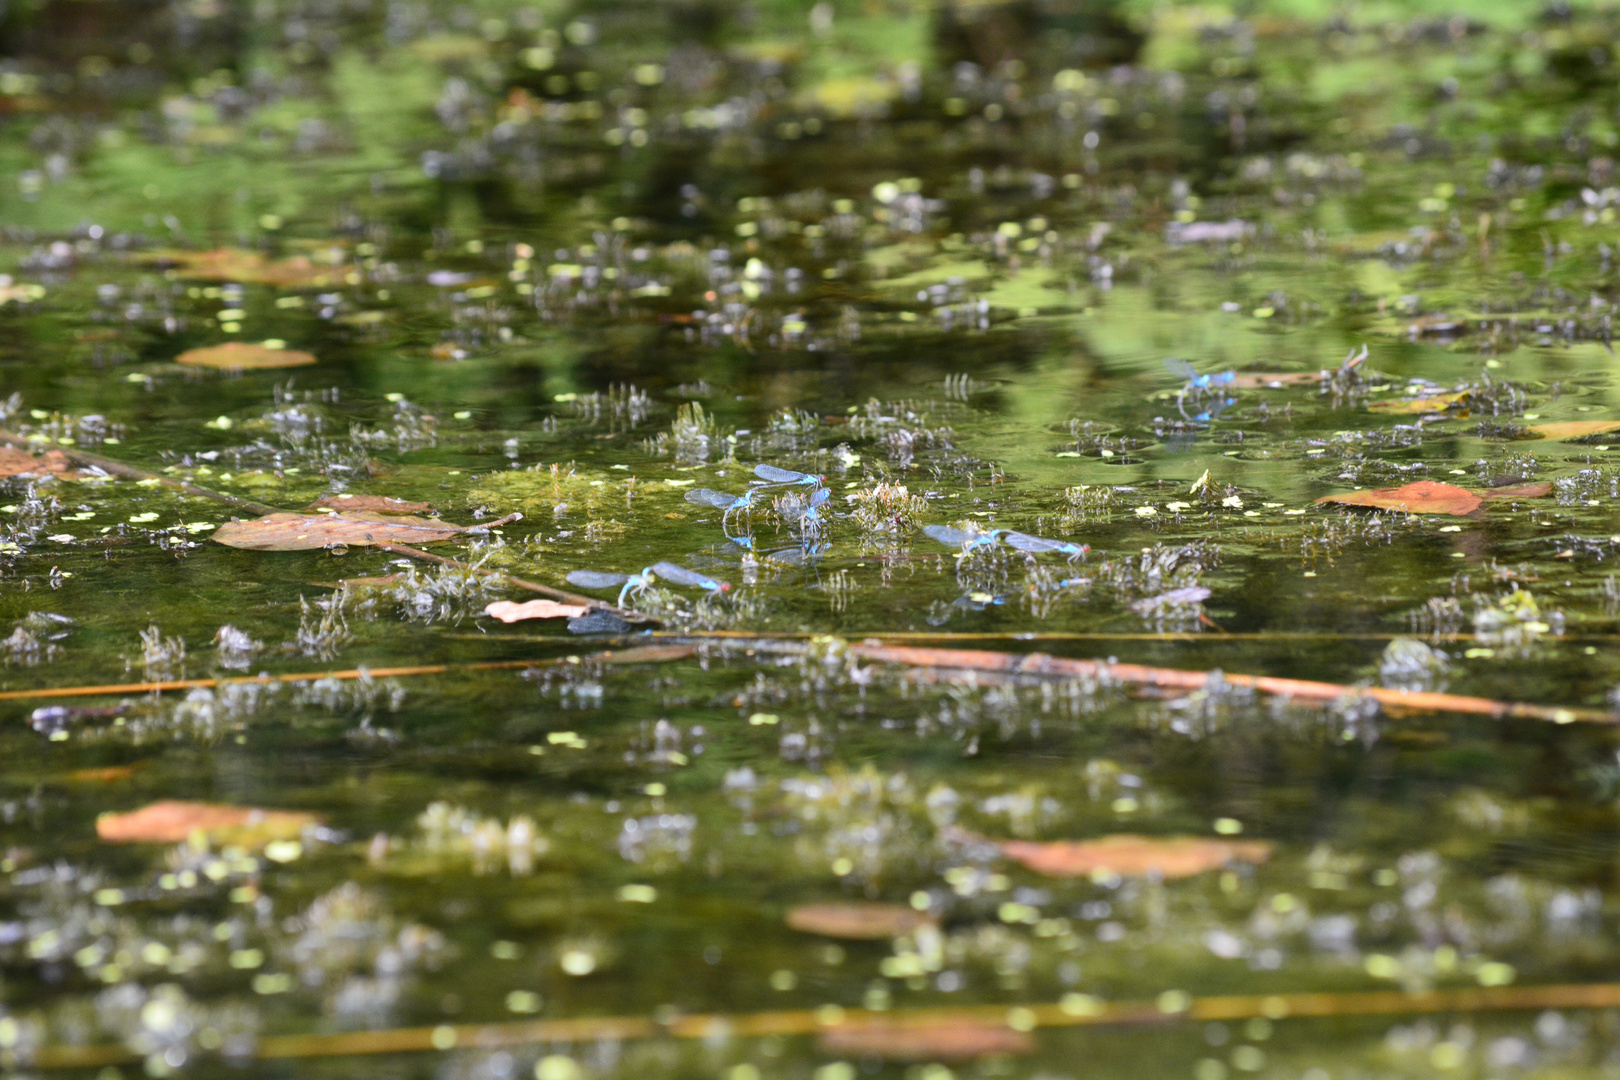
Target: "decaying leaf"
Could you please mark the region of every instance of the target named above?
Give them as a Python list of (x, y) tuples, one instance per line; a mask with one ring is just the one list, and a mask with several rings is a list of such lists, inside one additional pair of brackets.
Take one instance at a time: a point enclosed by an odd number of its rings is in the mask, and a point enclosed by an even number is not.
[(189, 350), (176, 357), (176, 362), (182, 365), (203, 367), (229, 371), (275, 369), (309, 365), (318, 362), (312, 354), (296, 350), (272, 348), (263, 345), (237, 342), (229, 342), (219, 345)]
[(1444, 412), (1449, 408), (1463, 403), (1468, 395), (1466, 391), (1420, 397), (1382, 400), (1370, 404), (1369, 409), (1397, 414), (1420, 414), (1434, 412)]
[(1394, 489), (1376, 489), (1322, 497), (1316, 503), (1331, 503), (1417, 513), (1466, 516), (1478, 510), (1482, 502), (1481, 497), (1465, 489), (1441, 482), (1421, 480)]
[(1167, 879), (1189, 877), (1239, 861), (1262, 863), (1270, 857), (1272, 844), (1262, 841), (1240, 841), (1183, 836), (1152, 837), (1130, 834), (1119, 834), (1088, 841), (1043, 843), (1019, 841), (999, 841), (1001, 853), (1036, 872), (1053, 877), (1086, 876), (1096, 872), (1110, 872), (1127, 878), (1154, 875)]
[(933, 918), (908, 906), (895, 904), (854, 902), (800, 905), (787, 912), (785, 920), (787, 926), (798, 931), (847, 940), (884, 940), (909, 934), (921, 926), (933, 923)]
[(563, 618), (573, 619), (584, 616), (589, 610), (587, 606), (566, 604), (547, 599), (537, 599), (521, 603), (509, 601), (496, 601), (488, 604), (484, 610), (486, 614), (504, 623), (538, 619)]
[(147, 260), (174, 267), (180, 277), (202, 280), (259, 284), (287, 287), (323, 287), (341, 284), (346, 271), (343, 267), (318, 264), (305, 257), (297, 256), (280, 260), (270, 260), (257, 252), (228, 248), (203, 251), (166, 250), (151, 253)]
[(0, 307), (13, 301), (22, 302), (31, 302), (44, 298), (46, 291), (43, 286), (32, 283), (9, 284), (0, 285)]
[(80, 474), (73, 468), (72, 463), (61, 451), (51, 450), (37, 457), (20, 448), (0, 445), (0, 479), (16, 476), (53, 476), (64, 479), (77, 479)]
[(210, 843), (256, 848), (278, 840), (297, 839), (305, 828), (319, 823), (318, 816), (309, 813), (165, 799), (128, 813), (101, 814), (96, 823), (97, 835), (101, 840), (118, 843), (182, 843), (201, 833)]
[(382, 515), (273, 513), (256, 519), (229, 522), (214, 532), (212, 539), (227, 546), (251, 550), (276, 551), (313, 550), (339, 545), (368, 546), (383, 543), (420, 544), (446, 541), (468, 532), (471, 528), (424, 518)]
[(64, 779), (71, 783), (88, 784), (107, 784), (130, 778), (138, 770), (145, 767), (144, 761), (131, 764), (78, 769), (67, 772)]
[(1552, 485), (1547, 482), (1486, 489), (1482, 494), (1482, 498), (1487, 501), (1525, 499), (1546, 497), (1552, 493)]
[(1620, 433), (1620, 421), (1591, 420), (1558, 422), (1530, 425), (1528, 429), (1540, 438), (1563, 440), (1579, 438), (1608, 433)]
[(894, 1061), (966, 1061), (993, 1055), (1018, 1055), (1030, 1053), (1034, 1048), (1033, 1039), (1027, 1034), (1003, 1025), (987, 1023), (970, 1015), (957, 1017), (939, 1016), (916, 1022), (882, 1022), (842, 1025), (827, 1029), (819, 1038), (819, 1049), (825, 1054), (859, 1058), (875, 1058)]
[(1306, 371), (1304, 372), (1237, 372), (1228, 386), (1239, 389), (1255, 389), (1278, 388), (1299, 385), (1309, 385), (1321, 382), (1327, 375), (1321, 371)]
[(388, 575), (376, 576), (364, 576), (344, 579), (340, 582), (323, 584), (334, 588), (342, 586), (346, 586), (352, 589), (367, 588), (392, 588), (407, 578), (402, 572)]
[(426, 502), (413, 502), (386, 496), (340, 494), (324, 496), (310, 505), (309, 509), (314, 510), (325, 508), (347, 513), (375, 513), (404, 515), (415, 514), (431, 510), (431, 505)]

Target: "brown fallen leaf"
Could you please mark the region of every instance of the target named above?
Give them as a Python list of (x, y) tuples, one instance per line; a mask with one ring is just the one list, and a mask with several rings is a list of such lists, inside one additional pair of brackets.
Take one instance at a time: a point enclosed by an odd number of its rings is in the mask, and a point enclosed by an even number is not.
[(1440, 314), (1431, 314), (1420, 317), (1412, 322), (1407, 329), (1408, 336), (1414, 340), (1421, 337), (1456, 337), (1467, 333), (1469, 328), (1466, 320)]
[(1419, 414), (1433, 412), (1442, 412), (1453, 406), (1461, 404), (1468, 395), (1467, 391), (1421, 397), (1381, 400), (1370, 404), (1369, 409), (1398, 414)]
[(1528, 429), (1540, 438), (1564, 440), (1584, 437), (1620, 431), (1620, 421), (1569, 421), (1530, 425)]
[(1482, 502), (1481, 497), (1465, 489), (1441, 482), (1421, 480), (1397, 488), (1368, 490), (1319, 498), (1315, 502), (1405, 511), (1403, 512), (1466, 516), (1477, 510)]
[(229, 371), (275, 369), (309, 365), (318, 362), (312, 354), (296, 350), (271, 348), (263, 345), (237, 342), (229, 342), (219, 345), (189, 350), (176, 357), (176, 363), (187, 366), (196, 366)]
[(337, 587), (345, 585), (355, 588), (388, 588), (396, 585), (406, 577), (403, 573), (390, 574), (392, 575), (374, 576), (365, 576), (345, 579), (336, 583), (323, 583), (330, 587)]
[(318, 823), (319, 817), (309, 813), (165, 799), (128, 813), (103, 813), (96, 821), (97, 836), (103, 841), (119, 843), (182, 843), (199, 834), (212, 843), (258, 848), (274, 841), (299, 838), (305, 828)]
[(801, 905), (790, 909), (785, 918), (786, 926), (798, 931), (847, 940), (883, 940), (906, 935), (922, 926), (932, 924), (935, 920), (926, 914), (904, 905), (867, 902), (851, 902)]
[(1279, 388), (1288, 386), (1314, 384), (1320, 382), (1327, 377), (1324, 371), (1310, 371), (1306, 372), (1238, 372), (1230, 384), (1234, 388), (1256, 389), (1265, 388)]
[(564, 618), (574, 619), (586, 615), (589, 609), (583, 605), (562, 604), (548, 599), (538, 599), (521, 603), (509, 601), (495, 601), (486, 606), (484, 613), (505, 623), (537, 619)]
[(1088, 841), (1039, 843), (1020, 841), (998, 841), (1002, 854), (1039, 873), (1056, 877), (1086, 876), (1105, 870), (1123, 877), (1158, 876), (1167, 879), (1188, 877), (1239, 861), (1262, 863), (1270, 857), (1272, 844), (1262, 841), (1237, 841), (1186, 836), (1152, 837), (1129, 834), (1119, 834)]
[(28, 475), (35, 476), (53, 476), (63, 479), (78, 479), (80, 475), (72, 466), (72, 462), (59, 450), (51, 450), (37, 457), (20, 448), (9, 446), (0, 446), (0, 478)]
[(838, 1025), (825, 1030), (818, 1041), (819, 1049), (825, 1054), (856, 1058), (875, 1058), (894, 1061), (966, 1061), (993, 1055), (1021, 1055), (1033, 1052), (1034, 1042), (1029, 1035), (1006, 1026), (986, 1022), (969, 1015), (958, 1017), (940, 1017), (911, 1022), (880, 1022)]
[(302, 255), (273, 261), (256, 252), (239, 249), (215, 249), (207, 251), (164, 250), (150, 253), (145, 261), (172, 266), (182, 278), (248, 283), (287, 287), (320, 287), (342, 284), (347, 268), (317, 264)]
[(468, 532), (471, 528), (418, 517), (377, 515), (272, 513), (256, 519), (229, 522), (215, 531), (211, 539), (227, 546), (251, 550), (276, 551), (313, 550), (337, 545), (368, 546), (381, 543), (420, 544), (447, 541)]
[(64, 779), (72, 783), (100, 784), (117, 782), (133, 776), (135, 772), (145, 766), (144, 761), (125, 765), (77, 769), (66, 773)]
[(415, 514), (431, 510), (431, 505), (426, 502), (413, 502), (386, 496), (338, 494), (325, 496), (312, 503), (309, 509), (314, 510), (324, 508), (333, 509), (347, 513)]
[(1486, 489), (1481, 494), (1483, 499), (1487, 501), (1525, 499), (1546, 497), (1552, 493), (1552, 485), (1548, 483), (1535, 483), (1522, 485)]
[(20, 302), (32, 302), (43, 298), (46, 291), (43, 286), (30, 283), (8, 284), (0, 285), (0, 307), (13, 301)]

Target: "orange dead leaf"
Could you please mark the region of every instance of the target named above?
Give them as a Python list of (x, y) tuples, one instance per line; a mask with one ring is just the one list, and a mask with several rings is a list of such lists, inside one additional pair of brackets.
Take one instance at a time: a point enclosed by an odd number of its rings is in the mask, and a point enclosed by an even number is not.
[(1230, 384), (1234, 388), (1256, 389), (1267, 388), (1280, 388), (1289, 386), (1314, 384), (1322, 381), (1326, 374), (1321, 371), (1309, 371), (1305, 372), (1238, 372)]
[(1327, 503), (1420, 513), (1465, 516), (1477, 510), (1482, 502), (1481, 497), (1465, 489), (1441, 482), (1423, 480), (1392, 489), (1376, 489), (1322, 497), (1316, 503)]
[(1461, 404), (1468, 395), (1467, 391), (1422, 397), (1384, 400), (1370, 404), (1369, 409), (1398, 414), (1420, 414), (1434, 412), (1442, 412), (1453, 406)]
[(229, 342), (220, 345), (189, 350), (176, 357), (176, 363), (188, 366), (196, 366), (229, 371), (275, 369), (314, 364), (318, 361), (312, 354), (296, 350), (271, 348), (263, 345), (235, 342)]
[(73, 783), (98, 784), (117, 782), (131, 777), (138, 769), (143, 768), (145, 762), (131, 764), (93, 768), (87, 768), (72, 770), (65, 775), (66, 780)]
[(1033, 1039), (1027, 1034), (1002, 1025), (987, 1023), (969, 1015), (957, 1017), (938, 1017), (912, 1022), (880, 1022), (839, 1025), (824, 1032), (819, 1040), (819, 1049), (825, 1054), (858, 1058), (875, 1058), (894, 1061), (966, 1061), (988, 1056), (1026, 1054), (1034, 1049)]
[(346, 271), (343, 267), (317, 264), (302, 256), (273, 261), (256, 252), (234, 249), (216, 249), (208, 251), (187, 251), (173, 250), (153, 252), (149, 260), (173, 266), (180, 277), (203, 280), (237, 282), (287, 287), (323, 287), (341, 284)]
[(1569, 421), (1530, 425), (1529, 430), (1542, 438), (1563, 440), (1579, 438), (1613, 432), (1620, 433), (1620, 421), (1595, 421)]
[(931, 917), (908, 906), (893, 904), (856, 902), (801, 905), (793, 908), (786, 915), (785, 924), (794, 930), (829, 937), (852, 940), (882, 940), (902, 936), (934, 921)]
[(216, 530), (211, 539), (228, 546), (252, 550), (283, 551), (323, 549), (337, 545), (366, 546), (382, 543), (419, 544), (446, 541), (469, 531), (468, 527), (417, 517), (376, 515), (272, 513), (256, 519), (229, 522)]
[(432, 510), (428, 502), (415, 502), (384, 496), (339, 494), (322, 497), (310, 505), (311, 510), (326, 508), (348, 513), (414, 514)]
[(1235, 841), (1184, 836), (1160, 838), (1129, 834), (1120, 834), (1089, 841), (1040, 843), (1020, 841), (999, 841), (1001, 853), (1038, 873), (1056, 877), (1077, 877), (1105, 871), (1127, 877), (1157, 876), (1168, 879), (1193, 876), (1238, 861), (1258, 863), (1268, 860), (1273, 846), (1265, 841)]
[(1514, 486), (1486, 489), (1482, 494), (1482, 498), (1487, 501), (1525, 499), (1546, 497), (1552, 493), (1552, 485), (1548, 483), (1537, 483)]
[(296, 839), (306, 828), (320, 821), (314, 814), (165, 799), (129, 813), (102, 814), (96, 821), (97, 836), (104, 841), (119, 843), (182, 843), (199, 833), (212, 843), (259, 847), (277, 840)]
[(51, 450), (37, 457), (20, 448), (0, 445), (0, 479), (16, 476), (53, 476), (64, 479), (78, 479), (80, 474), (72, 467), (72, 463), (61, 451)]
[(495, 601), (486, 606), (484, 613), (505, 623), (537, 619), (564, 618), (574, 619), (586, 615), (589, 609), (583, 605), (562, 604), (548, 599), (538, 599), (521, 603), (509, 601)]
[(390, 588), (405, 579), (405, 575), (397, 573), (392, 575), (374, 576), (366, 576), (344, 579), (336, 584), (345, 585), (354, 588)]

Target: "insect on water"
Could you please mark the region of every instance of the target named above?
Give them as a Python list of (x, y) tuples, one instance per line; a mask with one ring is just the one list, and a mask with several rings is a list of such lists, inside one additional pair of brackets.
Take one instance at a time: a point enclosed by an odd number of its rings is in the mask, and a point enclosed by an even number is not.
[[(1167, 370), (1185, 381), (1177, 394), (1176, 401), (1183, 418), (1195, 423), (1207, 423), (1218, 417), (1226, 408), (1235, 403), (1235, 399), (1218, 393), (1215, 388), (1232, 384), (1236, 378), (1236, 371), (1200, 374), (1184, 359), (1171, 357), (1163, 361)], [(1215, 398), (1213, 404), (1190, 416), (1187, 407), (1187, 400), (1190, 396), (1193, 400), (1195, 409), (1207, 397)]]
[(799, 528), (801, 537), (808, 538), (818, 534), (822, 520), (821, 509), (829, 500), (831, 496), (830, 490), (824, 487), (816, 490), (806, 499), (802, 500), (794, 497), (792, 502), (785, 506), (786, 498), (777, 504), (784, 517)]
[(755, 476), (766, 482), (767, 485), (821, 487), (824, 483), (825, 477), (781, 468), (765, 464), (755, 465), (753, 472)]
[(1017, 550), (1032, 554), (1055, 552), (1063, 554), (1071, 562), (1087, 553), (1090, 546), (1066, 541), (1037, 537), (1010, 530), (1003, 533), (1001, 538), (1004, 543)]
[(754, 503), (754, 498), (763, 487), (751, 489), (739, 496), (711, 489), (701, 488), (687, 492), (684, 497), (687, 502), (723, 510), (722, 528), (730, 538), (729, 520), (734, 513), (747, 511)]
[(994, 546), (1003, 530), (995, 529), (982, 532), (971, 532), (945, 525), (928, 525), (923, 528), (924, 534), (944, 545), (961, 548), (964, 554), (979, 548)]
[(1231, 370), (1224, 372), (1199, 374), (1187, 360), (1173, 357), (1165, 360), (1164, 365), (1171, 373), (1185, 380), (1184, 390), (1206, 390), (1230, 384), (1236, 380), (1236, 372)]
[(675, 584), (696, 587), (712, 594), (718, 594), (728, 591), (730, 587), (729, 583), (722, 582), (693, 570), (662, 560), (651, 567), (651, 572), (659, 579)]
[(640, 595), (658, 579), (653, 568), (649, 567), (634, 575), (591, 570), (575, 570), (566, 575), (567, 582), (578, 587), (588, 589), (604, 589), (622, 586), (616, 604), (623, 607), (628, 595)]

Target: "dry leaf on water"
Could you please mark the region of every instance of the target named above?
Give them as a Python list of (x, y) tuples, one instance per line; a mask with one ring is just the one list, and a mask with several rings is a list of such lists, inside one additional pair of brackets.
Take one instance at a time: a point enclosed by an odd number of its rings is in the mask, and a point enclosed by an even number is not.
[(276, 551), (313, 550), (337, 545), (366, 546), (382, 543), (418, 544), (447, 541), (469, 531), (468, 527), (417, 517), (374, 515), (273, 513), (256, 519), (229, 522), (216, 530), (211, 539), (227, 546), (251, 550)]
[(1487, 489), (1482, 494), (1482, 498), (1487, 501), (1538, 498), (1546, 497), (1552, 493), (1552, 485), (1548, 483), (1535, 483), (1522, 485)]
[(1465, 489), (1441, 482), (1422, 480), (1398, 488), (1369, 490), (1326, 496), (1316, 500), (1317, 503), (1330, 503), (1418, 513), (1466, 516), (1479, 509), (1482, 502), (1481, 497)]
[(1432, 412), (1442, 412), (1452, 406), (1462, 404), (1468, 395), (1468, 391), (1423, 397), (1381, 400), (1370, 404), (1369, 408), (1373, 410), (1398, 414), (1420, 414)]
[(1281, 388), (1289, 386), (1315, 384), (1323, 380), (1324, 374), (1318, 370), (1307, 372), (1238, 372), (1229, 384), (1232, 388), (1247, 389)]
[(189, 350), (176, 357), (176, 362), (182, 365), (231, 371), (287, 368), (314, 364), (318, 361), (312, 354), (296, 350), (271, 348), (263, 345), (235, 342), (230, 342), (219, 345)]
[(538, 599), (521, 603), (509, 601), (498, 601), (487, 604), (484, 613), (505, 623), (537, 619), (564, 618), (574, 619), (586, 615), (589, 609), (583, 605), (562, 604), (548, 599)]
[(325, 586), (334, 588), (345, 586), (352, 588), (390, 588), (405, 580), (406, 575), (399, 573), (387, 575), (377, 576), (365, 576), (345, 579), (335, 583), (320, 583)]
[(1579, 438), (1614, 432), (1620, 433), (1620, 421), (1598, 421), (1569, 421), (1530, 425), (1529, 430), (1541, 438), (1562, 440)]
[(785, 920), (787, 926), (798, 931), (847, 940), (884, 940), (909, 934), (921, 926), (934, 923), (931, 917), (908, 906), (894, 904), (853, 902), (800, 905), (787, 912)]
[(318, 817), (308, 813), (175, 800), (164, 800), (128, 813), (109, 813), (101, 815), (96, 822), (97, 835), (101, 840), (118, 843), (181, 843), (200, 833), (211, 842), (255, 848), (275, 841), (297, 839), (305, 828), (318, 823)]
[(1041, 874), (1056, 877), (1087, 876), (1095, 872), (1111, 872), (1123, 877), (1158, 876), (1167, 879), (1188, 877), (1224, 866), (1233, 861), (1264, 862), (1271, 856), (1272, 844), (1262, 841), (1236, 841), (1185, 836), (1163, 837), (1120, 834), (1089, 841), (1040, 843), (1020, 841), (999, 841), (1002, 854)]
[(825, 1054), (857, 1058), (875, 1058), (896, 1061), (965, 1061), (988, 1056), (1032, 1053), (1034, 1046), (1031, 1036), (1003, 1025), (988, 1023), (968, 1015), (958, 1017), (941, 1017), (915, 1022), (885, 1022), (843, 1025), (827, 1029), (819, 1038), (819, 1049)]
[(64, 777), (69, 783), (100, 784), (112, 783), (130, 778), (138, 770), (145, 767), (144, 761), (131, 764), (77, 769), (67, 772)]
[(46, 291), (43, 286), (30, 283), (8, 284), (0, 285), (0, 307), (12, 301), (25, 302), (30, 302), (44, 298)]
[(309, 509), (314, 510), (324, 508), (350, 513), (414, 514), (428, 511), (432, 508), (428, 502), (413, 502), (386, 496), (341, 494), (325, 496), (312, 503)]
[(61, 451), (51, 450), (37, 457), (20, 448), (0, 445), (0, 478), (27, 475), (44, 476), (48, 475), (66, 479), (77, 479), (80, 475), (72, 466), (71, 462)]
[(164, 263), (175, 267), (180, 278), (259, 284), (287, 287), (321, 287), (341, 284), (346, 268), (317, 264), (302, 256), (273, 261), (256, 252), (234, 249), (217, 249), (206, 251), (190, 251), (172, 250), (153, 252), (147, 261)]

